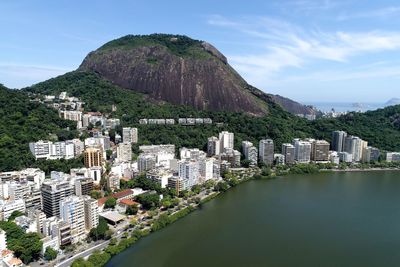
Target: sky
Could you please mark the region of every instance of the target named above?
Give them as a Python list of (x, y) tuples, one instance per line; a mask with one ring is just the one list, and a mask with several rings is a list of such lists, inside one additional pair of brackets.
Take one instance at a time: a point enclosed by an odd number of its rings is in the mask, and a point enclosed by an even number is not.
[(51, 1), (5, 0), (0, 2), (0, 82), (11, 88), (21, 88), (62, 74), (77, 68), (87, 54), (110, 40), (129, 34), (141, 34), (162, 33), (183, 34), (193, 38), (208, 41), (226, 55), (230, 64), (251, 84), (266, 92), (282, 95), (304, 103), (321, 102), (385, 102), (391, 98), (400, 96), (400, 2), (385, 0), (376, 1), (336, 0), (290, 0), (284, 1), (246, 0), (210, 0), (194, 1), (162, 0), (158, 1), (64, 0)]

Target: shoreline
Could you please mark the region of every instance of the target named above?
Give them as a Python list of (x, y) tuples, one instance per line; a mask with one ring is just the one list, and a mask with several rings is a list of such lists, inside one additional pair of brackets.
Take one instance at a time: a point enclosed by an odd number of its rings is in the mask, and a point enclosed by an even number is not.
[[(293, 174), (289, 173), (282, 175), (276, 176), (274, 172), (272, 175), (264, 178), (258, 179), (255, 178), (255, 174), (250, 177), (240, 179), (238, 184), (234, 186), (230, 186), (227, 191), (217, 191), (210, 194), (206, 196), (197, 203), (192, 203), (194, 204), (173, 213), (166, 215), (170, 218), (175, 217), (170, 222), (166, 224), (154, 231), (150, 229), (136, 230), (144, 234), (140, 236), (134, 236), (133, 234), (127, 239), (132, 239), (132, 243), (129, 244), (116, 254), (110, 256), (103, 266), (106, 266), (110, 260), (116, 256), (132, 246), (141, 239), (156, 232), (165, 228), (195, 211), (201, 208), (203, 204), (208, 202), (227, 192), (231, 189), (241, 184), (249, 181), (266, 180), (270, 180), (288, 176)], [(392, 171), (400, 171), (400, 168), (366, 168), (368, 169), (356, 168), (353, 169), (349, 168), (344, 169), (320, 169), (317, 173), (331, 172), (335, 173), (336, 172), (340, 173), (347, 172), (369, 172)], [(99, 252), (102, 254), (107, 252), (107, 247)], [(102, 244), (109, 243), (109, 240), (105, 240)], [(55, 266), (62, 266), (63, 263), (59, 263)], [(302, 173), (301, 175), (313, 174), (311, 173)], [(86, 256), (87, 258), (94, 253), (94, 252)], [(121, 239), (118, 244), (123, 240), (125, 239)], [(84, 253), (84, 251), (80, 253)]]
[(334, 169), (328, 170), (327, 168), (327, 171), (338, 172), (368, 172), (385, 171), (400, 171), (400, 168), (364, 168), (366, 169), (361, 168), (357, 168), (353, 169), (349, 168), (347, 169)]

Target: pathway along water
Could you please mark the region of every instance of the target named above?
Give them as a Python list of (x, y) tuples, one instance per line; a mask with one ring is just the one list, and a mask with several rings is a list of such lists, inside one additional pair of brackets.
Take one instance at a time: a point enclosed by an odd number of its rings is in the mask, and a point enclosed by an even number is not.
[(400, 266), (400, 172), (361, 172), (359, 173), (324, 173), (313, 175), (290, 176), (274, 180), (252, 181), (241, 185), (204, 205), (202, 209), (191, 214), (168, 227), (145, 238), (114, 258), (108, 263), (107, 267), (146, 267), (171, 266), (175, 267), (200, 266), (294, 266), (298, 267), (321, 266), (339, 266), (343, 267), (368, 266)]

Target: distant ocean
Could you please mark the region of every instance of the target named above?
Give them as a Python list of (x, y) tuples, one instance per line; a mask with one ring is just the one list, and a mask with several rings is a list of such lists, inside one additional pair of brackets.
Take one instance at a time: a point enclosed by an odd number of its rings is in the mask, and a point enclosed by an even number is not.
[(333, 109), (337, 112), (356, 111), (360, 111), (364, 112), (366, 111), (379, 109), (384, 107), (384, 104), (380, 103), (349, 103), (327, 102), (310, 102), (308, 103), (304, 103), (307, 105), (311, 105), (324, 112), (328, 112), (332, 110)]

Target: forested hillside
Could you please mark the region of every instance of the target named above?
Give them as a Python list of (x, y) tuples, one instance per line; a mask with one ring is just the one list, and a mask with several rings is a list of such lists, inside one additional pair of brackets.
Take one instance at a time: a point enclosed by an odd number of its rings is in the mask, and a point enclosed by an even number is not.
[[(0, 84), (0, 171), (7, 171), (21, 169), (22, 167), (35, 166), (34, 159), (29, 151), (28, 143), (34, 141), (41, 139), (48, 139), (50, 134), (55, 134), (61, 139), (68, 139), (77, 136), (77, 132), (72, 129), (76, 128), (74, 123), (60, 119), (56, 111), (48, 108), (42, 104), (31, 102), (26, 92), (8, 89)], [(72, 130), (66, 130), (67, 126)]]
[[(47, 94), (55, 94), (65, 90), (72, 95), (79, 97), (86, 102), (86, 110), (99, 111), (111, 114), (111, 105), (116, 103), (117, 109), (112, 116), (121, 118), (122, 126), (135, 126), (140, 129), (139, 142), (143, 144), (150, 143), (156, 144), (167, 143), (174, 143), (179, 147), (183, 146), (205, 148), (208, 136), (217, 135), (218, 131), (227, 130), (235, 132), (235, 145), (239, 149), (242, 140), (249, 140), (256, 143), (261, 139), (267, 137), (274, 139), (276, 143), (276, 150), (279, 151), (282, 143), (289, 142), (296, 137), (306, 137), (323, 138), (330, 141), (332, 130), (344, 129), (350, 134), (357, 135), (379, 148), (391, 151), (400, 150), (400, 133), (399, 128), (400, 106), (391, 107), (376, 111), (364, 113), (351, 113), (338, 119), (321, 119), (310, 122), (292, 115), (282, 109), (277, 105), (271, 105), (269, 115), (261, 117), (254, 117), (243, 113), (223, 112), (199, 111), (187, 106), (156, 102), (141, 94), (133, 91), (120, 88), (101, 78), (96, 74), (88, 72), (74, 71), (26, 89), (32, 92)], [(222, 123), (221, 125), (195, 126), (183, 126), (179, 125), (161, 126), (139, 125), (138, 121), (142, 118), (178, 118), (181, 117), (211, 117), (215, 123)]]

